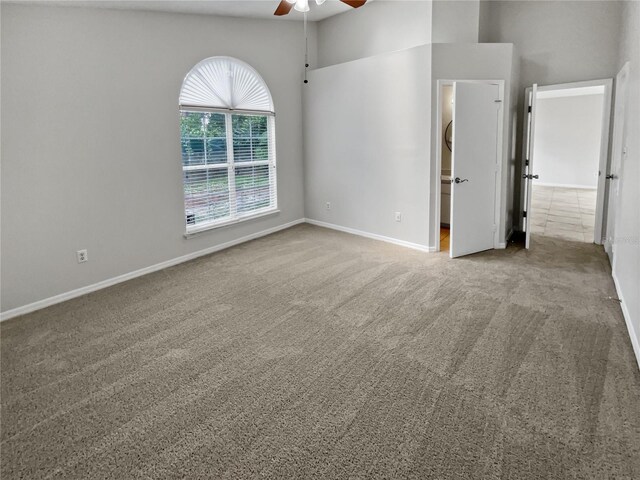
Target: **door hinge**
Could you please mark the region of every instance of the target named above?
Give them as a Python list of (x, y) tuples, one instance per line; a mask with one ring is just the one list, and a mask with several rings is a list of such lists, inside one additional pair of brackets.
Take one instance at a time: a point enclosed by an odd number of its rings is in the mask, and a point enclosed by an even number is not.
[(525, 162), (525, 166), (529, 166), (529, 159), (526, 159)]
[(528, 113), (531, 113), (532, 111), (532, 106), (528, 106)]
[(527, 216), (527, 212), (525, 211), (523, 211), (523, 218), (526, 218)]

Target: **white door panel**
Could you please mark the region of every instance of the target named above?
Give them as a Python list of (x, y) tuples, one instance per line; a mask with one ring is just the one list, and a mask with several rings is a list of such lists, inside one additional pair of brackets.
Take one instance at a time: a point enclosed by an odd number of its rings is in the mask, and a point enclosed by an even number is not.
[(457, 179), (452, 185), (451, 224), (450, 237), (451, 247), (450, 254), (452, 258), (494, 248), (495, 244), (495, 206), (498, 160), (498, 129), (501, 103), (499, 86), (485, 83), (476, 83), (454, 82), (454, 89), (452, 172), (452, 178)]
[(624, 149), (625, 140), (624, 135), (624, 128), (627, 97), (627, 83), (629, 67), (629, 63), (626, 63), (616, 77), (616, 88), (614, 108), (614, 119), (611, 163), (607, 177), (608, 183), (607, 217), (606, 230), (605, 249), (609, 257), (611, 265), (614, 266), (614, 258), (615, 254), (614, 250), (616, 214), (620, 185), (621, 166), (623, 157), (626, 153)]

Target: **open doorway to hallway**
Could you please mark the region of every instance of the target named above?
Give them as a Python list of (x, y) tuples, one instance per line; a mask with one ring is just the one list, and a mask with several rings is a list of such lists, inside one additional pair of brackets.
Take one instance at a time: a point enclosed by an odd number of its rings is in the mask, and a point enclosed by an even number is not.
[(606, 221), (604, 217), (605, 179), (607, 160), (611, 97), (611, 80), (603, 80), (550, 86), (528, 89), (528, 95), (532, 95), (529, 110), (529, 128), (526, 184), (530, 201), (525, 211), (528, 234), (559, 238), (577, 242), (602, 243), (602, 231)]

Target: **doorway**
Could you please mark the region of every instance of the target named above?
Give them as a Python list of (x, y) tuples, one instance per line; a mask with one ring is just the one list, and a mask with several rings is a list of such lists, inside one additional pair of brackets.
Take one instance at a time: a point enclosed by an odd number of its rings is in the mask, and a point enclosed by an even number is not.
[(453, 141), (453, 84), (442, 85), (441, 91), (440, 112), (441, 120), (440, 137), (441, 139), (439, 151), (441, 157), (439, 178), (441, 191), (440, 198), (440, 251), (450, 252), (450, 233), (451, 211), (451, 173)]
[(523, 213), (526, 235), (526, 246), (530, 246), (532, 236), (542, 236), (583, 243), (602, 243), (605, 222), (604, 207), (606, 192), (606, 171), (608, 154), (611, 99), (611, 79), (540, 87), (535, 86), (526, 90), (526, 126), (524, 147), (525, 169), (525, 208)]
[(504, 81), (485, 80), (481, 81), (453, 80), (438, 80), (436, 162), (436, 207), (435, 211), (436, 243), (436, 251), (446, 251), (453, 258), (495, 248), (497, 244), (497, 230), (499, 203), (499, 183), (501, 169), (503, 120), (502, 115), (502, 103), (504, 96)]

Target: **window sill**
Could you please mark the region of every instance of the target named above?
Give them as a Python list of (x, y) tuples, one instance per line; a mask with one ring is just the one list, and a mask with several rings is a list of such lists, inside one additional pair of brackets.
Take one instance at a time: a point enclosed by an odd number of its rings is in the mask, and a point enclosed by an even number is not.
[(249, 215), (243, 216), (235, 219), (205, 224), (188, 229), (184, 235), (184, 237), (188, 239), (201, 233), (212, 230), (244, 222), (245, 221), (259, 218), (275, 214), (280, 212), (280, 210), (276, 208)]

